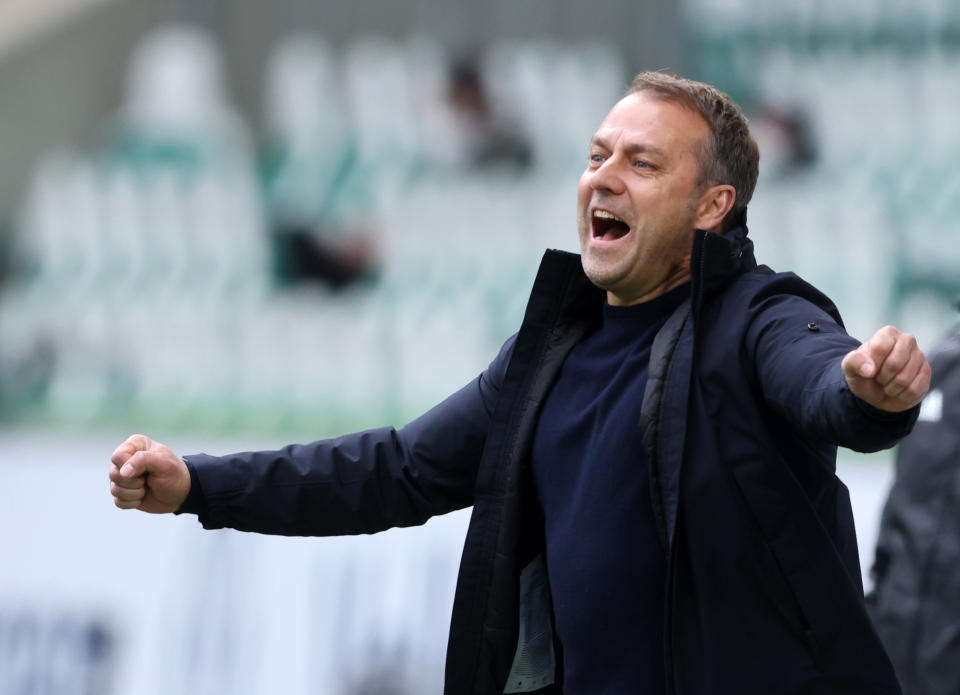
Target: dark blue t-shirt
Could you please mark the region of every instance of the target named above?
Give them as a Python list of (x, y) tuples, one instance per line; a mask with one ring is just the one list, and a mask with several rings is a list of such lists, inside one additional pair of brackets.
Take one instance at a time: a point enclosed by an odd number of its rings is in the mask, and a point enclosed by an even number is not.
[(563, 648), (564, 692), (568, 695), (622, 695), (626, 693), (664, 693), (665, 685), (663, 640), (665, 559), (652, 513), (647, 456), (642, 443), (639, 421), (651, 347), (657, 332), (690, 291), (687, 284), (649, 302), (629, 307), (604, 306), (602, 324), (572, 349), (545, 403), (534, 438), (532, 464), (536, 488), (545, 518), (547, 561), (558, 637)]

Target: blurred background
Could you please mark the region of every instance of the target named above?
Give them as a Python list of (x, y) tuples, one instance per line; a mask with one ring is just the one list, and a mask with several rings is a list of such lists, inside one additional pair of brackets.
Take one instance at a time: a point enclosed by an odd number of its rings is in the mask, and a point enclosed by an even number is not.
[[(183, 453), (268, 448), (383, 424), (401, 425), (478, 374), (517, 327), (544, 248), (576, 250), (575, 191), (590, 135), (638, 70), (665, 69), (705, 80), (729, 92), (746, 109), (761, 149), (761, 179), (749, 212), (760, 262), (798, 272), (835, 299), (852, 334), (863, 339), (888, 322), (915, 333), (926, 348), (951, 328), (960, 287), (959, 222), (960, 5), (950, 0), (769, 3), (762, 0), (542, 0), (438, 3), (426, 0), (356, 0), (348, 4), (280, 0), (267, 4), (229, 0), (0, 0), (0, 693), (314, 693), (384, 695), (440, 691), (446, 634), (466, 512), (433, 520), (424, 527), (357, 539), (286, 539), (201, 530), (193, 518), (158, 518), (114, 510), (105, 478), (109, 454), (130, 432), (143, 431)], [(841, 454), (841, 475), (852, 489), (866, 585), (879, 513), (891, 476), (891, 455)]]

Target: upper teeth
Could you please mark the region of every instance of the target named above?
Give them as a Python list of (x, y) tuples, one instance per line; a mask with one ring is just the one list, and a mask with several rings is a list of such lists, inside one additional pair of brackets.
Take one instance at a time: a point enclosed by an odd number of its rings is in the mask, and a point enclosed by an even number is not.
[(609, 219), (618, 222), (624, 222), (621, 219), (609, 212), (602, 210), (595, 210), (593, 214), (595, 218)]

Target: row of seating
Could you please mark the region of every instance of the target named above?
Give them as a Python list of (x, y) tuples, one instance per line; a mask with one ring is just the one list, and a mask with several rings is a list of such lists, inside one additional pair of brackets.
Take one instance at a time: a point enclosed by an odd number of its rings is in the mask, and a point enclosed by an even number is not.
[(760, 0), (692, 0), (684, 5), (686, 16), (692, 25), (710, 32), (718, 30), (728, 32), (775, 31), (782, 38), (786, 37), (820, 41), (825, 39), (846, 40), (857, 38), (871, 38), (882, 42), (924, 40), (942, 37), (955, 42), (960, 24), (960, 8), (950, 0), (918, 0), (911, 2), (900, 0), (875, 0), (871, 2), (856, 0), (832, 0), (821, 2), (771, 3)]
[(554, 181), (478, 176), (468, 180), (423, 180), (394, 205), (377, 232), (382, 268), (378, 281), (338, 292), (317, 287), (277, 288), (271, 279), (263, 220), (250, 187), (209, 180), (189, 188), (162, 177), (137, 190), (123, 169), (99, 172), (80, 160), (64, 160), (43, 170), (72, 194), (58, 197), (52, 184), (40, 185), (50, 204), (35, 201), (30, 272), (0, 295), (0, 369), (4, 374), (0, 403), (21, 410), (33, 401), (44, 417), (93, 424), (148, 417), (171, 427), (306, 429), (318, 421), (347, 428), (358, 422), (407, 419), (472, 378), (492, 359), (504, 339), (519, 326), (529, 287), (544, 247), (576, 248), (572, 203), (575, 178), (559, 189)]

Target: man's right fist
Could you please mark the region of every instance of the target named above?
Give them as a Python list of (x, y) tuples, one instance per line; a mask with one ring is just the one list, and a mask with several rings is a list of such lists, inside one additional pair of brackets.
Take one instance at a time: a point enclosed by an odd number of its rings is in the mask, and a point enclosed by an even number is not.
[(168, 448), (142, 435), (137, 434), (130, 437), (112, 453), (109, 475), (111, 492), (116, 506), (123, 509), (138, 509), (151, 513), (167, 513), (176, 511), (185, 501), (191, 485), (190, 473), (185, 463)]

